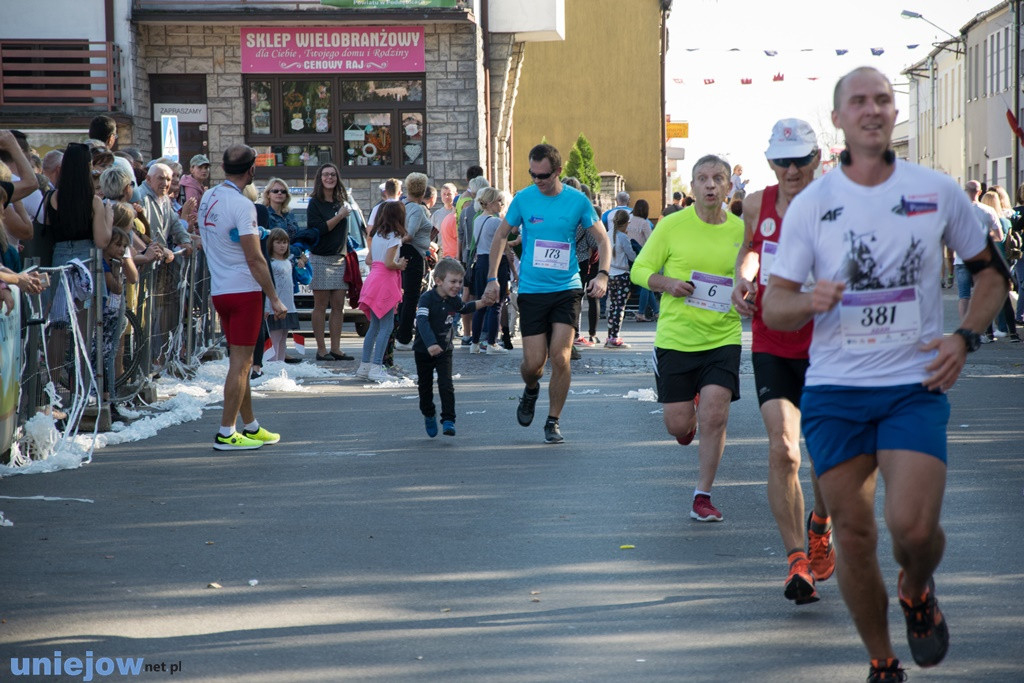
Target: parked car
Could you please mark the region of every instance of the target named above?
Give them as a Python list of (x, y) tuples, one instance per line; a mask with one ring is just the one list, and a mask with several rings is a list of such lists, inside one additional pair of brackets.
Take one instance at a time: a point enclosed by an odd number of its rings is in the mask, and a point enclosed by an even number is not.
[[(307, 209), (309, 201), (309, 188), (291, 188), (292, 198), (290, 205), (291, 212), (296, 219), (300, 229), (307, 228)], [(299, 285), (299, 289), (295, 296), (296, 308), (301, 322), (310, 320), (313, 303), (312, 288), (308, 285)], [(365, 263), (367, 252), (366, 238), (362, 231), (353, 226), (349, 235), (359, 246), (356, 252), (359, 258), (361, 276), (364, 280), (369, 273), (369, 267)], [(358, 334), (364, 337), (368, 329), (369, 322), (361, 309), (345, 306), (344, 321), (353, 323)], [(351, 199), (353, 210), (362, 212), (355, 201)]]

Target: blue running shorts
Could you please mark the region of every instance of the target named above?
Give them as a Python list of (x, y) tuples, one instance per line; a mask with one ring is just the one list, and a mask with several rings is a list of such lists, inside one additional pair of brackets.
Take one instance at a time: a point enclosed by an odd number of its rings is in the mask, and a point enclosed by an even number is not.
[(874, 455), (880, 450), (907, 450), (928, 454), (946, 463), (947, 455), (946, 430), (950, 413), (949, 403), (945, 393), (931, 391), (919, 384), (883, 387), (849, 387), (829, 385), (805, 386), (801, 400), (802, 428), (815, 471), (819, 477), (833, 467), (862, 454)]

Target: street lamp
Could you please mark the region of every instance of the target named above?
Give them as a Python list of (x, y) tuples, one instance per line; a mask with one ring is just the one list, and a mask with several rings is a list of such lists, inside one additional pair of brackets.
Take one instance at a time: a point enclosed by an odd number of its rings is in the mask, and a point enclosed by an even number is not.
[(951, 37), (955, 38), (959, 37), (934, 23), (919, 13), (904, 9), (901, 12), (901, 17), (909, 19), (920, 19), (945, 33)]
[[(930, 129), (930, 155), (931, 167), (935, 169), (936, 146), (935, 110), (936, 80), (934, 53), (929, 55), (928, 63), (930, 86), (930, 116), (932, 117)], [(937, 25), (919, 13), (905, 9), (901, 11), (901, 17), (908, 19), (920, 19), (948, 35), (952, 40), (933, 44), (936, 48), (950, 50), (959, 56), (961, 52), (959, 46), (961, 42), (966, 43), (961, 36), (956, 35)], [(956, 45), (952, 48), (947, 47), (951, 41)]]

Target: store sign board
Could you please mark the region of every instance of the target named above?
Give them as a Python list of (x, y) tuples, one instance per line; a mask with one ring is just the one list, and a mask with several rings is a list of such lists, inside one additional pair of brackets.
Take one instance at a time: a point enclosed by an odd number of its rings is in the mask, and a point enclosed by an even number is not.
[(666, 138), (688, 138), (688, 122), (666, 122)]
[(153, 108), (154, 114), (153, 121), (161, 121), (163, 115), (172, 115), (177, 116), (179, 123), (207, 123), (207, 105), (203, 104), (181, 103), (183, 104), (169, 103), (154, 103)]
[(353, 9), (416, 9), (428, 7), (433, 8), (456, 8), (466, 3), (459, 0), (321, 0), (322, 5)]
[(421, 72), (425, 70), (424, 31), (422, 26), (345, 27), (315, 28), (308, 27), (286, 28), (261, 27), (241, 29), (241, 52), (242, 72), (266, 74), (277, 73), (366, 73)]

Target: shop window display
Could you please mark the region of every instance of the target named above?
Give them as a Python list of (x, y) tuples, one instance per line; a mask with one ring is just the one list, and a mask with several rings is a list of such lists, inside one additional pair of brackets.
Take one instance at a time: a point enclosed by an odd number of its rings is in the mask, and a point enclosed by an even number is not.
[(426, 167), (424, 82), (422, 78), (361, 79), (342, 76), (299, 80), (292, 76), (260, 75), (246, 78), (247, 106), (247, 141), (259, 151), (257, 177), (301, 177), (307, 168), (331, 161), (339, 165), (345, 176), (398, 175)]
[(273, 167), (277, 166), (292, 167), (317, 167), (321, 164), (334, 161), (333, 146), (317, 144), (283, 144), (279, 145), (257, 145), (253, 148), (257, 151), (256, 167)]
[(256, 80), (249, 82), (249, 90), (250, 134), (255, 135), (271, 135), (272, 126), (272, 85), (270, 81)]
[(332, 110), (331, 81), (282, 81), (283, 131), (286, 135), (331, 133)]
[(342, 124), (344, 131), (345, 157), (345, 166), (371, 166), (392, 165), (392, 137), (391, 116), (390, 112), (376, 113), (365, 112), (342, 115)]

